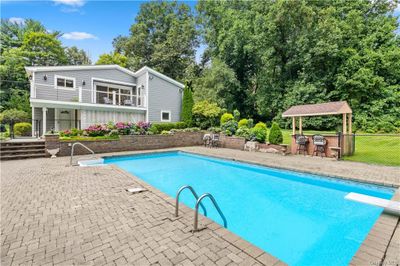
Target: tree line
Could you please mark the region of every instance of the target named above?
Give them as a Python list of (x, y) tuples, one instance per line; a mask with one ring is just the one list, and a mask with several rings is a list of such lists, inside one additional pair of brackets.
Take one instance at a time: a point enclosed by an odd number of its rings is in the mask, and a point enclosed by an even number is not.
[[(190, 82), (196, 103), (205, 100), (229, 111), (238, 109), (243, 116), (260, 121), (276, 121), (283, 127), (289, 127), (291, 122), (281, 118), (281, 113), (291, 105), (346, 100), (353, 109), (355, 130), (371, 132), (399, 132), (400, 124), (400, 42), (398, 18), (393, 14), (398, 2), (389, 0), (375, 1), (356, 0), (352, 1), (339, 0), (319, 1), (310, 0), (222, 1), (200, 0), (193, 10), (187, 4), (178, 2), (149, 2), (142, 5), (128, 36), (117, 36), (113, 42), (114, 52), (101, 55), (97, 64), (117, 64), (134, 70), (146, 65), (182, 82)], [(2, 108), (9, 108), (14, 89), (27, 91), (27, 87), (15, 86), (14, 80), (27, 80), (20, 66), (35, 64), (48, 65), (90, 63), (78, 49), (68, 53), (72, 48), (62, 48), (58, 40), (58, 33), (47, 33), (40, 23), (29, 20), (23, 27), (2, 21), (1, 42), (7, 44), (1, 48), (1, 69), (2, 87), (11, 88), (9, 93), (1, 93), (1, 99), (6, 101)], [(335, 117), (305, 119), (304, 126), (311, 129), (335, 129), (339, 122)], [(201, 45), (206, 47), (200, 60), (196, 60), (196, 50)], [(3, 23), (8, 25), (8, 29), (3, 31)], [(10, 85), (2, 80), (11, 80)]]

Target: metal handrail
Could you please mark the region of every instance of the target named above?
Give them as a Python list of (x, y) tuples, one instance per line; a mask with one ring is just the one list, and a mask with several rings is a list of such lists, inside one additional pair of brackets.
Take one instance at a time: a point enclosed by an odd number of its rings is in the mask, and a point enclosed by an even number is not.
[(89, 151), (94, 155), (95, 155), (94, 151), (83, 144), (79, 142), (74, 142), (76, 143), (73, 143), (71, 150), (70, 165), (71, 167), (72, 165), (72, 164), (74, 153), (74, 149), (76, 145), (79, 145), (83, 147)]
[(224, 227), (227, 228), (227, 221), (221, 210), (218, 205), (214, 197), (209, 193), (204, 193), (206, 194), (201, 195), (197, 201), (195, 207), (194, 227), (193, 231), (195, 232), (198, 231), (198, 211), (199, 205), (200, 205), (202, 200), (207, 197), (212, 201), (215, 207), (219, 213), (222, 219), (223, 219)]
[[(179, 198), (182, 191), (186, 189), (189, 189), (192, 193), (196, 200), (196, 203), (199, 198), (198, 194), (195, 191), (190, 185), (184, 185), (186, 186), (182, 186), (178, 191), (176, 195), (175, 213), (175, 217), (178, 217), (179, 209)], [(204, 212), (204, 215), (207, 216), (207, 212), (203, 204), (201, 204), (201, 206)]]

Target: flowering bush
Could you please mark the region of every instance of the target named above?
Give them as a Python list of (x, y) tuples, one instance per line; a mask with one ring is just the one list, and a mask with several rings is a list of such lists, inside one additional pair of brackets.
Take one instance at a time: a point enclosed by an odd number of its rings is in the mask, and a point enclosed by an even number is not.
[(111, 130), (106, 126), (108, 125), (102, 124), (96, 124), (88, 127), (85, 131), (86, 132), (88, 136), (94, 137), (99, 136), (104, 136), (110, 132)]
[(136, 123), (136, 131), (135, 131), (137, 134), (144, 135), (148, 134), (148, 132), (151, 126), (151, 123), (149, 122), (140, 121)]
[(120, 135), (128, 135), (132, 132), (130, 131), (135, 131), (135, 125), (133, 123), (129, 122), (117, 122), (115, 125), (115, 127), (118, 131)]

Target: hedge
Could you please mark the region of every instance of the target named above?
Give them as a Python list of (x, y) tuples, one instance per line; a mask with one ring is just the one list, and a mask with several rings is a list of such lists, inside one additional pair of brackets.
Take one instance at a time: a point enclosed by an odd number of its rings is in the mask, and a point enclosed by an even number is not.
[(185, 122), (177, 122), (175, 123), (153, 123), (150, 129), (150, 131), (154, 134), (159, 134), (163, 131), (169, 131), (172, 129), (183, 129), (187, 127), (187, 126)]

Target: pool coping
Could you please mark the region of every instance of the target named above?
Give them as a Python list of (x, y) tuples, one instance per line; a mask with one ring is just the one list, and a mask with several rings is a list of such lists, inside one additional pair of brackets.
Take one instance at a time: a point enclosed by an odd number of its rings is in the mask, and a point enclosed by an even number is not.
[[(400, 218), (390, 214), (382, 213), (377, 220), (353, 257), (349, 265), (382, 265), (396, 228), (400, 226)], [(151, 154), (177, 152), (181, 152), (196, 155), (201, 155), (224, 160), (253, 164), (255, 165), (292, 171), (309, 174), (317, 175), (325, 177), (352, 181), (358, 183), (362, 183), (395, 188), (395, 193), (391, 200), (400, 200), (400, 189), (398, 185), (358, 178), (351, 178), (344, 176), (322, 174), (315, 171), (306, 171), (292, 167), (280, 167), (266, 163), (255, 162), (250, 159), (246, 160), (238, 159), (233, 157), (210, 154), (202, 152), (189, 151), (183, 148), (174, 148), (172, 149), (165, 149), (157, 150), (128, 152), (124, 153), (115, 153), (101, 156), (110, 158), (117, 157), (126, 157), (143, 154)], [(200, 213), (201, 221), (207, 221), (206, 225), (216, 229), (211, 230), (220, 231), (220, 236), (233, 245), (237, 242), (243, 243), (238, 248), (251, 256), (249, 253), (241, 248), (248, 245), (252, 246), (255, 250), (262, 251), (267, 263), (271, 262), (271, 258), (276, 259), (274, 256), (262, 250), (211, 220)], [(137, 177), (116, 166), (112, 166), (128, 175), (133, 177), (146, 187), (153, 191), (157, 191), (157, 194), (174, 206), (174, 199), (143, 181)], [(287, 265), (278, 259), (273, 265), (280, 264)], [(186, 212), (194, 211), (188, 207), (180, 205), (188, 209)], [(260, 255), (257, 257), (252, 257), (261, 263), (266, 264), (257, 259)], [(234, 241), (230, 241), (233, 237)], [(224, 238), (226, 234), (227, 239)]]
[[(201, 231), (206, 230), (210, 230), (219, 237), (248, 255), (258, 262), (263, 265), (280, 266), (289, 265), (267, 252), (263, 250), (215, 222), (209, 218), (199, 213), (199, 226), (200, 230), (197, 232), (187, 232), (194, 234), (201, 234)], [(115, 165), (110, 164), (109, 166), (114, 170), (129, 177), (134, 178), (134, 181), (142, 185), (145, 189), (159, 197), (171, 206), (171, 210), (175, 210), (175, 199), (158, 189), (152, 186), (136, 176)], [(194, 211), (190, 208), (182, 203), (179, 203), (179, 211), (180, 215), (176, 218), (171, 211), (171, 219), (183, 219), (190, 227), (193, 222), (193, 215)], [(151, 153), (143, 153), (147, 155)], [(160, 153), (158, 152), (150, 152), (153, 153)], [(134, 154), (140, 154), (139, 152)]]

